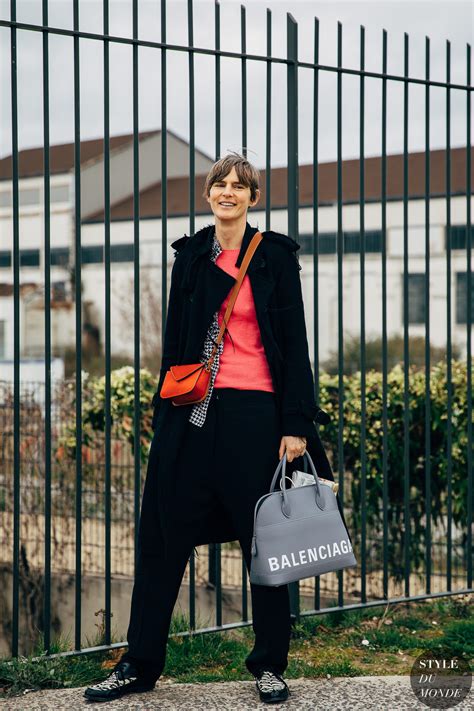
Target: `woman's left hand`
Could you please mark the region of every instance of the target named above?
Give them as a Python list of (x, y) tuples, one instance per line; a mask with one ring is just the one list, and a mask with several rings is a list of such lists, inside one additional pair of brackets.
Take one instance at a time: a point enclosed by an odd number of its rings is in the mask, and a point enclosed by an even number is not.
[(279, 452), (279, 457), (280, 461), (286, 450), (287, 462), (291, 462), (294, 459), (302, 455), (305, 451), (307, 442), (305, 437), (289, 436), (282, 436)]

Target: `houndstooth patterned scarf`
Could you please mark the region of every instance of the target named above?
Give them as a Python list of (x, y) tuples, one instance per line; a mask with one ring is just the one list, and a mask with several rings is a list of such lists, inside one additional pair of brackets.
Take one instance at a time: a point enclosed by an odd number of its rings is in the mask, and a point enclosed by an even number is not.
[[(211, 367), (210, 383), (208, 393), (206, 397), (203, 401), (194, 404), (190, 412), (189, 422), (201, 428), (205, 421), (208, 407), (211, 397), (215, 380), (219, 367), (219, 360), (224, 348), (224, 337), (220, 343)], [(210, 357), (219, 333), (218, 310), (214, 314), (213, 319), (206, 335), (202, 353), (199, 362), (203, 363)], [(222, 247), (217, 239), (215, 232), (215, 228), (213, 228), (213, 243), (210, 252), (210, 258), (214, 263), (222, 251)]]

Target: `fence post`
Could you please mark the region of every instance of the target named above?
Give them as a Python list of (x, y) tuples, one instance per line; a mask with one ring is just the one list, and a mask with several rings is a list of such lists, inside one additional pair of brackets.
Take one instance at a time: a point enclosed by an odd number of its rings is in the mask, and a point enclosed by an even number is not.
[[(287, 65), (287, 127), (288, 135), (287, 139), (288, 153), (288, 233), (293, 239), (298, 240), (298, 213), (299, 191), (298, 158), (298, 91), (297, 80), (298, 76), (297, 57), (297, 24), (292, 15), (287, 12), (287, 57), (289, 61)], [(292, 620), (299, 621), (300, 615), (299, 581), (289, 584), (290, 608)]]

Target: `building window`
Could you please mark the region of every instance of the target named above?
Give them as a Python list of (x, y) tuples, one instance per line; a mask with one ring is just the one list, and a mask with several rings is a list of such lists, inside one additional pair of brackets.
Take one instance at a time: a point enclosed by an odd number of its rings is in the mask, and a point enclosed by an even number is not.
[(9, 191), (5, 190), (0, 192), (0, 208), (7, 208), (12, 206), (12, 193)]
[(51, 266), (60, 266), (67, 267), (69, 262), (69, 248), (65, 247), (59, 247), (55, 248), (51, 248), (50, 253), (50, 262)]
[(19, 205), (22, 206), (39, 205), (40, 201), (40, 190), (37, 188), (24, 188), (19, 190)]
[(335, 233), (326, 233), (324, 234), (320, 234), (317, 238), (318, 249), (320, 254), (336, 254), (337, 250), (337, 237)]
[[(467, 272), (458, 272), (456, 275), (456, 322), (459, 324), (467, 324), (467, 307), (468, 303), (467, 298)], [(474, 273), (471, 276), (471, 324), (474, 319), (474, 290), (473, 286), (474, 282)]]
[(110, 256), (112, 262), (134, 262), (134, 243), (130, 244), (123, 244), (111, 245)]
[(88, 264), (103, 263), (103, 246), (99, 245), (97, 246), (81, 246), (81, 258), (82, 264)]
[[(20, 259), (20, 267), (39, 267), (40, 263), (40, 253), (38, 249), (25, 249), (20, 251), (19, 255)], [(11, 251), (0, 251), (0, 268), (11, 268), (12, 264), (12, 255)]]
[(57, 301), (66, 301), (66, 281), (59, 281), (57, 282), (53, 282), (52, 287), (52, 291), (51, 296), (52, 300)]
[[(315, 250), (317, 244), (319, 255), (336, 254), (337, 248), (337, 233), (332, 232), (330, 233), (319, 233), (315, 240)], [(343, 249), (345, 254), (360, 254), (361, 248), (361, 235), (360, 231), (343, 231)], [(381, 253), (382, 235), (381, 230), (369, 230), (365, 232), (365, 253)], [(301, 246), (300, 254), (312, 254), (313, 234), (301, 234), (297, 240)]]
[(0, 268), (10, 268), (11, 266), (11, 252), (9, 251), (0, 251)]
[[(425, 312), (425, 274), (408, 274), (408, 320), (409, 324), (420, 324), (425, 322), (426, 313)], [(402, 295), (403, 293), (403, 275), (401, 276), (402, 284)]]
[[(454, 250), (459, 250), (463, 249), (466, 250), (467, 246), (467, 225), (452, 225), (450, 230), (451, 234), (451, 248)], [(447, 250), (447, 244), (448, 230), (446, 226), (445, 233), (445, 247)], [(474, 245), (474, 236), (472, 232), (472, 226), (471, 228), (471, 249)]]
[[(352, 232), (343, 232), (344, 244), (344, 252), (347, 254), (351, 253), (360, 254), (361, 250), (361, 231), (354, 231)], [(381, 253), (381, 240), (382, 234), (381, 230), (372, 230), (368, 231), (365, 231), (365, 253)]]
[(23, 250), (20, 250), (20, 267), (39, 267), (40, 261), (40, 254), (38, 249), (27, 249)]
[(59, 185), (57, 186), (51, 186), (50, 193), (50, 200), (55, 203), (62, 202), (69, 202), (69, 186), (65, 185)]
[[(319, 255), (330, 254), (336, 254), (336, 235), (333, 233), (319, 233), (314, 240), (315, 247), (314, 252), (317, 248)], [(313, 233), (309, 234), (300, 234), (297, 242), (302, 246), (298, 253), (300, 255), (313, 255)]]
[[(20, 206), (39, 205), (44, 195), (43, 190), (38, 188), (23, 188), (19, 190), (19, 202)], [(50, 202), (52, 203), (69, 202), (69, 186), (65, 185), (58, 185), (50, 187)], [(0, 208), (12, 208), (12, 194), (11, 190), (0, 191)]]
[(5, 359), (6, 351), (6, 321), (2, 320), (0, 320), (0, 359)]

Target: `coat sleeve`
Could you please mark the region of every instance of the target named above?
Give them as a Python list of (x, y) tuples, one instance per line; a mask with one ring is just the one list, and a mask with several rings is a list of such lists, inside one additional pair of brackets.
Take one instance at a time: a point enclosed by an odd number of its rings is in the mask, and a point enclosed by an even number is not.
[(299, 273), (300, 269), (296, 254), (287, 255), (278, 281), (277, 292), (279, 319), (281, 326), (284, 363), (283, 368), (283, 383), (281, 421), (283, 435), (314, 437), (318, 434), (313, 422), (318, 413), (324, 413), (316, 404), (314, 394), (314, 383), (309, 354), (301, 282)]
[(152, 421), (152, 429), (155, 429), (158, 417), (160, 407), (163, 401), (160, 397), (160, 392), (165, 376), (171, 365), (176, 364), (178, 356), (178, 351), (180, 324), (182, 307), (181, 294), (178, 285), (179, 280), (178, 276), (179, 264), (177, 257), (173, 264), (171, 275), (167, 316), (166, 320), (160, 374), (157, 389), (152, 399), (152, 405), (154, 409)]

